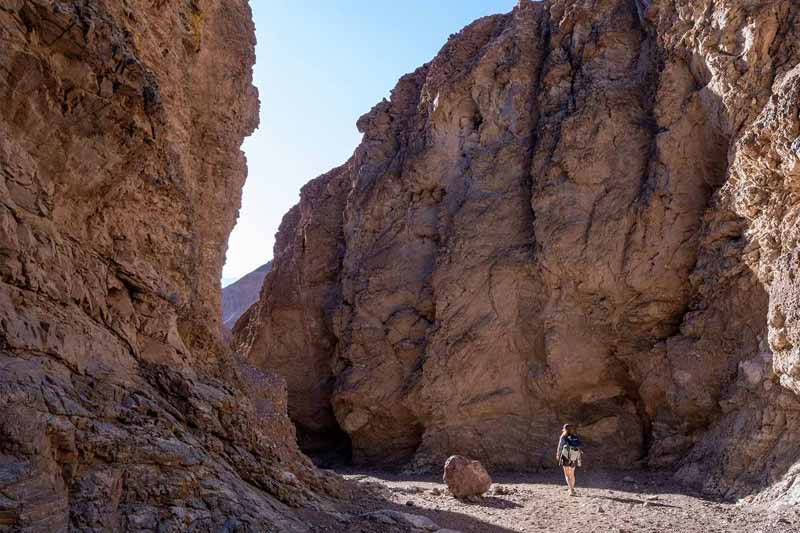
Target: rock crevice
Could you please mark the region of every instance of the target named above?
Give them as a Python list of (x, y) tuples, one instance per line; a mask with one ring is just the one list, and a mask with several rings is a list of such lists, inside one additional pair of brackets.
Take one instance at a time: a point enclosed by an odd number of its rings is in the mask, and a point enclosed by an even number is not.
[(281, 378), (240, 363), (220, 341), (219, 282), (227, 237), (234, 224), (246, 168), (240, 142), (257, 126), (258, 97), (251, 83), (255, 33), (246, 1), (161, 1), (13, 0), (0, 6), (0, 341), (0, 529), (16, 531), (241, 530), (307, 531), (297, 509), (326, 507), (326, 495), (341, 489), (336, 480), (315, 470), (295, 445), (294, 429), (286, 416), (285, 385)]

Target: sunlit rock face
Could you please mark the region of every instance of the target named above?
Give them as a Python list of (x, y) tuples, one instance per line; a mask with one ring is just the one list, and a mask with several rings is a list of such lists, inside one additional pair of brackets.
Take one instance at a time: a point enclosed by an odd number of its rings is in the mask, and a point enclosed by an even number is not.
[(392, 94), (357, 122), (364, 139), (348, 163), (310, 182), (282, 224), (261, 299), (238, 324), (235, 343), (248, 360), (287, 378), (290, 413), (301, 433), (347, 432), (355, 460), (367, 463), (437, 465), (450, 454), (465, 454), (494, 467), (537, 467), (549, 464), (561, 423), (578, 423), (594, 464), (673, 467), (683, 482), (733, 495), (770, 487), (790, 499), (791, 466), (800, 460), (799, 262), (800, 124), (796, 110), (800, 88), (799, 6), (792, 2), (576, 0), (537, 3), (523, 1), (511, 14), (482, 18), (452, 37), (432, 61), (400, 79)]
[(220, 341), (219, 281), (227, 237), (235, 220), (246, 169), (240, 145), (257, 123), (258, 100), (250, 79), (254, 55), (254, 30), (245, 0), (156, 1), (10, 0), (0, 8), (0, 341), (0, 527), (15, 531), (232, 530), (306, 530), (296, 511), (330, 489), (333, 482), (321, 477), (298, 452), (286, 410), (283, 380), (261, 371), (240, 367)]

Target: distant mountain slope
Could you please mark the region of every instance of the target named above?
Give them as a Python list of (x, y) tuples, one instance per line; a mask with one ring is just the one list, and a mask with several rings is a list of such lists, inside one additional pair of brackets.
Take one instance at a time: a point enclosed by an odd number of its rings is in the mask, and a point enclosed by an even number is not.
[(263, 265), (222, 289), (222, 313), (223, 331), (230, 331), (240, 316), (254, 303), (258, 300), (261, 287), (266, 274), (272, 269), (272, 260)]

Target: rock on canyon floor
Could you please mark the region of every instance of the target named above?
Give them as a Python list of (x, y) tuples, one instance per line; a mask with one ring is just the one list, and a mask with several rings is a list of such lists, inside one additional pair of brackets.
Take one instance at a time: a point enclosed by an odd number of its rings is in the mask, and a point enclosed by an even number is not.
[[(438, 531), (431, 526), (417, 528), (377, 520), (373, 507), (382, 505), (386, 509), (428, 518), (444, 531), (481, 532), (673, 532), (800, 532), (800, 509), (787, 506), (770, 509), (754, 509), (688, 492), (670, 480), (669, 474), (584, 469), (578, 473), (578, 497), (568, 497), (560, 471), (553, 470), (535, 473), (503, 474), (494, 476), (494, 484), (486, 496), (470, 501), (460, 501), (449, 495), (438, 474), (401, 474), (349, 468), (338, 471), (347, 478), (374, 487), (381, 501), (364, 502), (364, 507), (350, 509), (352, 518), (345, 513), (338, 524), (320, 525), (315, 531), (363, 531)], [(371, 509), (371, 515), (364, 514), (364, 508)]]

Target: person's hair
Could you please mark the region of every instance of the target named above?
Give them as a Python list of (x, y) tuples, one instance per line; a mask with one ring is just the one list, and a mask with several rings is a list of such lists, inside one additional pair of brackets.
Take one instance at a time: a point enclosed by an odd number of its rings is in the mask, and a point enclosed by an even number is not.
[(574, 430), (574, 426), (571, 424), (564, 424), (561, 435), (562, 437), (568, 435), (570, 432), (570, 430)]

